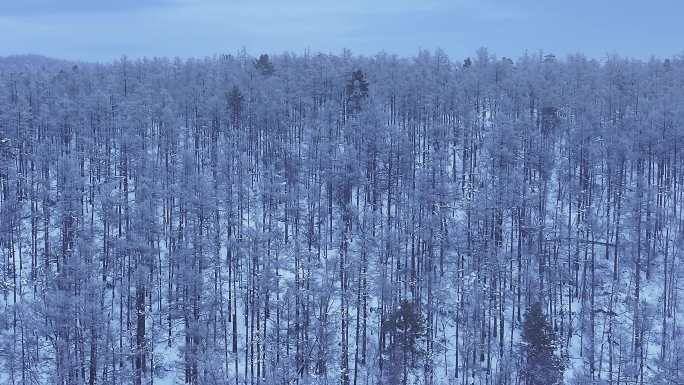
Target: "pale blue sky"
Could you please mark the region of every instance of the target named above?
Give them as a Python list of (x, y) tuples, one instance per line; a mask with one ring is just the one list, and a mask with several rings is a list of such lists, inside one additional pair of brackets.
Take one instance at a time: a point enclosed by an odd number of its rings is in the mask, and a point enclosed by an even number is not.
[(290, 51), (300, 53), (306, 50), (338, 53), (348, 47), (353, 53), (371, 55), (381, 50), (406, 56), (414, 55), (419, 48), (430, 49), (441, 48), (455, 60), (472, 55), (478, 47), (484, 46), (497, 55), (517, 57), (526, 50), (552, 52), (558, 55), (579, 52), (600, 59), (611, 53), (640, 58), (669, 56), (684, 53), (684, 1), (680, 0), (449, 0), (157, 0), (0, 0), (0, 55), (32, 53), (67, 59), (108, 61), (125, 54), (130, 57), (149, 56), (204, 56), (219, 53), (233, 53), (244, 46), (250, 54)]

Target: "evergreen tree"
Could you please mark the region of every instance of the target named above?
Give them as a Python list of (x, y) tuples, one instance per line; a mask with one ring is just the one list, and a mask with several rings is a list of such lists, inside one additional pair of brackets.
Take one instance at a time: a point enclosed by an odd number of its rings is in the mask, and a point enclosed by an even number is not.
[(359, 69), (353, 72), (351, 78), (347, 82), (346, 89), (348, 108), (349, 112), (354, 113), (358, 113), (361, 109), (361, 103), (368, 96), (369, 84), (363, 71)]
[(274, 72), (274, 68), (272, 63), (269, 57), (269, 55), (265, 54), (261, 54), (255, 62), (255, 67), (261, 74), (265, 76), (271, 76)]
[(226, 94), (227, 101), (230, 114), (230, 121), (234, 128), (238, 128), (241, 117), (242, 110), (242, 106), (244, 98), (242, 94), (237, 86), (233, 86), (230, 92)]
[(421, 347), (421, 341), (426, 337), (426, 329), (425, 320), (415, 303), (407, 300), (402, 300), (393, 312), (389, 313), (384, 329), (388, 333), (390, 342), (387, 380), (391, 383), (397, 383), (406, 384), (408, 381), (408, 372), (415, 367), (418, 360), (424, 353)]
[(522, 333), (525, 364), (523, 372), (527, 385), (548, 385), (561, 384), (563, 367), (561, 360), (554, 352), (556, 345), (556, 339), (553, 331), (549, 323), (543, 313), (541, 303), (536, 301), (528, 311), (523, 326), (523, 335)]

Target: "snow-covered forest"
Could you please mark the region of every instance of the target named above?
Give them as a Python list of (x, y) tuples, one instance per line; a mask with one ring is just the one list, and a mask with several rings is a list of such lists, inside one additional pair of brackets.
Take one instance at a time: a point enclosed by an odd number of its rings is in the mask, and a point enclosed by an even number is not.
[(0, 384), (39, 384), (190, 384), (194, 385), (247, 384), (431, 385), (684, 384), (683, 286), (684, 277), (684, 58), (639, 60), (610, 56), (597, 61), (577, 54), (562, 58), (540, 53), (500, 59), (483, 48), (469, 59), (450, 59), (442, 52), (421, 51), (414, 57), (312, 54), (250, 55), (244, 52), (197, 59), (126, 59), (104, 64), (59, 61), (36, 56), (0, 57)]

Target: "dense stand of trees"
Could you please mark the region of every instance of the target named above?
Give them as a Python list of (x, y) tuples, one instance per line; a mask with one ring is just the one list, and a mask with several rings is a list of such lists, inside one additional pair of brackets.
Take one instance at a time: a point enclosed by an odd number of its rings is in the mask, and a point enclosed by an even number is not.
[(471, 59), (455, 62), (441, 52), (420, 52), (416, 57), (331, 55), (225, 55), (198, 60), (126, 59), (107, 64), (69, 63), (37, 57), (0, 58), (0, 381), (4, 384), (386, 384), (667, 384), (684, 382), (680, 267), (684, 242), (684, 58), (642, 61), (611, 57), (598, 61), (575, 54), (562, 60), (542, 53), (501, 60), (482, 49)]

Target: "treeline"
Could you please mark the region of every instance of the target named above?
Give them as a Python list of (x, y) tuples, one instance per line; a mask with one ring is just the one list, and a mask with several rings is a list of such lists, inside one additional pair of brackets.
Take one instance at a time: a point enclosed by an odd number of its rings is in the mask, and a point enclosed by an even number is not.
[(0, 63), (0, 382), (10, 384), (400, 384), (467, 384), (548, 385), (556, 383), (665, 384), (684, 382), (679, 363), (684, 354), (679, 301), (682, 289), (684, 150), (684, 58), (638, 61), (611, 56), (599, 62), (576, 54), (561, 60), (542, 53), (501, 60), (482, 49), (471, 59), (452, 61), (442, 52), (420, 52), (416, 57), (290, 54), (253, 58), (243, 52), (200, 59), (123, 59), (105, 64), (59, 62), (37, 57), (4, 58)]

